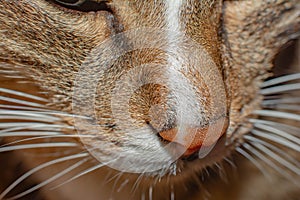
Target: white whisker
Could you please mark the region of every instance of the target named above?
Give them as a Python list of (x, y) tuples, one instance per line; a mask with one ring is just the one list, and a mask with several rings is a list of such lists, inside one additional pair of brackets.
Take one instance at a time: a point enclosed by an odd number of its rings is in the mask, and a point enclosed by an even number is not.
[(278, 93), (288, 92), (289, 91), (300, 90), (300, 83), (295, 83), (293, 84), (289, 84), (277, 86), (272, 87), (260, 90), (260, 94), (264, 95), (268, 95)]
[(112, 193), (114, 193), (116, 187), (118, 183), (118, 182), (122, 176), (123, 174), (123, 172), (119, 172), (116, 179), (115, 180), (111, 190)]
[(33, 107), (23, 106), (16, 106), (12, 105), (0, 104), (0, 108), (16, 109), (20, 110), (31, 111), (37, 111), (50, 112), (48, 111), (52, 112), (50, 111), (54, 112), (51, 110), (45, 109)]
[(27, 101), (21, 100), (16, 99), (8, 97), (0, 96), (0, 100), (9, 102), (19, 104), (30, 106), (37, 107), (44, 107), (44, 105), (40, 104)]
[(59, 135), (63, 134), (61, 132), (57, 132), (43, 131), (44, 132), (38, 131), (19, 131), (17, 132), (8, 132), (0, 133), (0, 137), (8, 137), (25, 136), (44, 136), (55, 135)]
[(0, 134), (0, 137), (15, 137), (36, 136), (42, 136), (38, 138), (40, 139), (47, 138), (54, 138), (58, 137), (73, 138), (83, 137), (87, 138), (96, 137), (98, 137), (94, 135), (76, 134), (65, 134), (61, 132), (37, 132), (31, 131), (33, 132), (27, 131), (29, 132), (23, 131), (25, 132), (19, 131), (21, 132), (11, 132), (3, 134)]
[(92, 118), (87, 116), (83, 116), (75, 114), (62, 113), (58, 112), (45, 112), (46, 114), (50, 114), (55, 115), (67, 117), (79, 118), (84, 119), (92, 119)]
[(236, 151), (239, 153), (254, 164), (264, 176), (265, 177), (269, 180), (271, 180), (271, 176), (270, 175), (260, 163), (253, 157), (248, 153), (241, 148), (239, 146), (238, 148), (237, 146)]
[(266, 87), (282, 83), (295, 80), (300, 79), (300, 73), (296, 73), (296, 74), (287, 75), (278, 77), (279, 78), (274, 78), (270, 80), (266, 81), (262, 84), (262, 87)]
[(291, 180), (292, 178), (290, 174), (286, 173), (286, 171), (278, 166), (273, 162), (261, 153), (254, 148), (254, 147), (249, 145), (245, 143), (244, 145), (243, 143), (244, 148), (245, 148), (255, 155), (256, 156), (262, 161), (268, 165), (276, 171), (285, 177)]
[(87, 162), (88, 158), (86, 158), (82, 160), (77, 162), (71, 166), (60, 172), (43, 182), (21, 193), (12, 197), (7, 199), (8, 200), (13, 200), (18, 199), (37, 190), (46, 185), (56, 180), (61, 177), (70, 172), (84, 163)]
[(124, 187), (129, 183), (129, 179), (126, 179), (120, 186), (117, 190), (118, 193), (121, 192)]
[(277, 148), (274, 144), (273, 146), (272, 144), (262, 140), (254, 137), (250, 135), (245, 135), (242, 137), (248, 141), (251, 141), (257, 143), (259, 143), (271, 149), (281, 155), (285, 158), (291, 162), (296, 166), (297, 166), (298, 169), (300, 165), (300, 162), (294, 158), (289, 154), (287, 153), (283, 150), (278, 147)]
[(270, 105), (271, 104), (267, 105), (263, 105), (263, 108), (276, 109), (284, 110), (295, 111), (300, 111), (300, 106), (298, 105), (282, 104), (274, 104)]
[[(295, 165), (291, 163), (279, 156), (275, 153), (266, 147), (264, 146), (266, 145), (262, 143), (264, 142), (258, 142), (252, 139), (248, 139), (252, 142), (249, 143), (251, 144), (261, 151), (265, 153), (265, 154), (269, 156), (279, 163), (286, 167), (298, 175), (300, 175), (300, 171), (299, 166), (295, 166)], [(293, 160), (295, 161), (294, 158)], [(274, 145), (273, 147), (275, 147)]]
[(276, 127), (281, 130), (288, 130), (289, 133), (292, 134), (298, 135), (300, 131), (300, 128), (298, 127), (289, 125), (282, 123), (271, 121), (264, 120), (258, 119), (249, 119), (249, 123), (250, 122), (253, 124), (257, 123), (258, 124), (264, 124)]
[(40, 101), (44, 102), (48, 102), (48, 100), (47, 99), (36, 96), (26, 93), (17, 91), (4, 88), (0, 88), (0, 92), (11, 94), (22, 97), (25, 97), (31, 99)]
[(0, 153), (9, 151), (20, 150), (28, 149), (43, 148), (48, 148), (65, 147), (75, 147), (79, 145), (75, 143), (64, 142), (60, 142), (62, 143), (46, 143), (30, 144), (20, 145), (4, 147), (0, 148)]
[(22, 76), (14, 75), (15, 76), (11, 75), (4, 75), (5, 78), (16, 79), (23, 79), (26, 77)]
[(153, 198), (153, 187), (151, 185), (149, 188), (149, 200), (152, 200)]
[(170, 200), (175, 200), (175, 194), (174, 190), (174, 186), (172, 183), (171, 188), (171, 193)]
[(141, 196), (141, 200), (146, 200), (146, 195), (144, 191)]
[(300, 146), (291, 141), (286, 140), (285, 138), (279, 137), (275, 135), (272, 135), (268, 133), (256, 130), (253, 130), (251, 131), (254, 135), (265, 138), (282, 145), (294, 150), (298, 152), (300, 152)]
[[(91, 119), (91, 117), (86, 116), (82, 116), (74, 114), (65, 113), (58, 111), (50, 110), (39, 108), (32, 107), (18, 106), (6, 105), (0, 104), (0, 108), (20, 109), (22, 110), (20, 111), (18, 110), (14, 110), (0, 109), (5, 112), (9, 112), (9, 111), (14, 113), (22, 115), (24, 113), (32, 113), (33, 116), (40, 115), (46, 116), (55, 115), (69, 117), (80, 118), (87, 119)], [(54, 116), (51, 116), (52, 117), (54, 118)]]
[(283, 94), (275, 94), (277, 95), (274, 94), (270, 96), (264, 96), (264, 100), (275, 100), (282, 99)]
[[(0, 146), (0, 148), (3, 147), (8, 146), (10, 145), (28, 141), (32, 141), (41, 139), (60, 138), (93, 138), (97, 136), (83, 135), (68, 135), (61, 133), (58, 134), (48, 135), (37, 137), (33, 137), (19, 140), (8, 143), (4, 143), (6, 144)], [(17, 136), (19, 136), (18, 134)]]
[(28, 177), (41, 170), (49, 166), (63, 162), (79, 158), (87, 157), (90, 154), (86, 153), (80, 153), (82, 154), (78, 154), (61, 158), (50, 161), (42, 164), (37, 167), (34, 168), (24, 174), (16, 180), (0, 194), (0, 199), (3, 199), (7, 194), (24, 180), (28, 178)]
[(19, 72), (11, 70), (8, 70), (0, 69), (0, 74), (18, 74)]
[(283, 98), (268, 100), (264, 100), (262, 101), (262, 105), (270, 105), (286, 103), (300, 103), (300, 98), (298, 97), (291, 97), (289, 98)]
[(56, 189), (68, 183), (69, 183), (74, 180), (96, 170), (101, 168), (114, 161), (116, 160), (112, 160), (112, 161), (104, 163), (101, 163), (84, 171), (80, 173), (75, 176), (74, 176), (68, 180), (50, 189), (52, 190)]
[[(12, 70), (11, 67), (11, 65), (6, 64), (8, 63), (0, 62), (0, 69), (7, 70)], [(1, 56), (0, 57), (1, 59), (5, 59), (5, 57)]]
[[(0, 132), (0, 134), (3, 133), (11, 131), (24, 130), (22, 129), (38, 130), (59, 131), (62, 129), (67, 129), (74, 130), (74, 127), (72, 126), (63, 125), (55, 124), (50, 124), (34, 122), (8, 122), (6, 123), (0, 123), (0, 129), (2, 129)], [(3, 129), (4, 128), (6, 129)]]
[(132, 193), (134, 194), (138, 188), (139, 185), (141, 181), (144, 176), (143, 173), (141, 173), (136, 180), (132, 187), (131, 192)]
[(21, 84), (32, 84), (33, 82), (34, 81), (24, 80), (16, 80), (16, 83)]
[(255, 114), (262, 116), (269, 117), (280, 118), (289, 119), (293, 120), (300, 121), (300, 115), (291, 113), (283, 112), (279, 111), (267, 110), (257, 110), (252, 113)]
[(60, 118), (45, 114), (41, 112), (29, 111), (8, 110), (6, 110), (0, 109), (0, 119), (22, 119), (22, 118), (30, 120), (32, 120), (30, 119), (38, 121), (53, 122), (60, 121)]
[(298, 175), (300, 175), (300, 169), (297, 167), (296, 167), (290, 163), (288, 162), (284, 159), (283, 159), (279, 156), (273, 152), (269, 150), (269, 149), (258, 143), (250, 143), (253, 145), (258, 149), (263, 152), (267, 155), (274, 159), (274, 160), (287, 168), (293, 172)]
[(254, 127), (267, 131), (271, 132), (272, 133), (287, 139), (292, 141), (297, 144), (300, 145), (300, 139), (292, 135), (273, 127), (267, 126), (269, 125), (259, 124), (254, 124)]
[(223, 159), (229, 164), (229, 165), (235, 169), (237, 169), (237, 167), (235, 163), (228, 158), (227, 157)]
[(56, 121), (51, 121), (46, 119), (46, 118), (31, 117), (24, 115), (26, 116), (12, 115), (0, 115), (0, 120), (7, 119), (22, 120), (34, 121), (49, 122), (54, 122)]

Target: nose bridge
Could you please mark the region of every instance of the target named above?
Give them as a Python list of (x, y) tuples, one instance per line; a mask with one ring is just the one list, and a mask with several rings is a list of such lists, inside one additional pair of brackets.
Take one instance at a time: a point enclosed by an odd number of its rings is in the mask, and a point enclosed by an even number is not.
[(181, 43), (179, 38), (187, 37), (193, 40), (197, 43), (205, 48), (221, 71), (221, 60), (220, 47), (221, 39), (219, 35), (220, 24), (221, 20), (222, 0), (151, 0), (147, 1), (141, 0), (126, 1), (120, 0), (112, 0), (111, 2), (114, 12), (115, 10), (117, 20), (122, 26), (124, 31), (132, 30), (147, 27), (153, 29), (157, 29), (166, 30), (164, 36), (165, 40), (168, 44), (170, 51), (180, 50), (183, 46), (180, 46)]

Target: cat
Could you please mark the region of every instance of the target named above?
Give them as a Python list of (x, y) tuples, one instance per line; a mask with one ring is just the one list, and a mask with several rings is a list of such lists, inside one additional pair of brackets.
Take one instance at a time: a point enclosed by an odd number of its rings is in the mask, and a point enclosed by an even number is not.
[(0, 199), (86, 199), (91, 200), (118, 199), (296, 199), (300, 196), (299, 131), (299, 64), (291, 68), (293, 72), (288, 75), (285, 68), (278, 69), (274, 67), (275, 58), (282, 49), (300, 36), (300, 8), (297, 0), (239, 1), (205, 0), (152, 0), (148, 1), (136, 0), (1, 0), (0, 5), (0, 70), (0, 134), (1, 140), (0, 155), (3, 173), (0, 185)]

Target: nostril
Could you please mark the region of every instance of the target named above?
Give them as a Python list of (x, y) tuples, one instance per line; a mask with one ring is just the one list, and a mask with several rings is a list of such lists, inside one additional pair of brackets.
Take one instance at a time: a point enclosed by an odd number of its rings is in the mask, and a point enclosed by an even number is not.
[(217, 142), (220, 137), (225, 133), (228, 126), (228, 120), (226, 117), (222, 117), (206, 126), (200, 127), (189, 127), (185, 129), (185, 132), (181, 133), (179, 131), (177, 127), (172, 128), (167, 130), (160, 131), (159, 134), (163, 139), (167, 141), (172, 142), (180, 144), (176, 146), (182, 148), (182, 145), (186, 150), (184, 154), (186, 156), (190, 155), (197, 151), (203, 146), (207, 147), (212, 145)]

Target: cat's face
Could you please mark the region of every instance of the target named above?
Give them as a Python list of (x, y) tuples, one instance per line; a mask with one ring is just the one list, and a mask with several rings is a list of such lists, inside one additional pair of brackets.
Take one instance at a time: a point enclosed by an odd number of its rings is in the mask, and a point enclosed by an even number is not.
[[(228, 124), (230, 101), (230, 94), (226, 92), (228, 85), (226, 87), (221, 55), (221, 38), (218, 32), (220, 28), (221, 2), (217, 1), (208, 6), (208, 2), (164, 2), (150, 1), (146, 4), (139, 1), (125, 2), (121, 1), (106, 3), (111, 8), (97, 13), (88, 13), (71, 10), (47, 1), (21, 1), (13, 3), (4, 3), (4, 10), (10, 11), (11, 17), (5, 18), (7, 51), (13, 49), (15, 56), (21, 59), (21, 64), (28, 63), (25, 71), (40, 83), (40, 86), (52, 94), (50, 103), (57, 102), (53, 107), (58, 108), (64, 107), (64, 111), (90, 117), (93, 123), (79, 120), (70, 123), (78, 128), (79, 133), (98, 137), (82, 138), (83, 142), (101, 162), (119, 156), (124, 157), (117, 165), (125, 159), (141, 160), (141, 169), (134, 169), (136, 166), (126, 166), (127, 170), (141, 172), (166, 170), (162, 174), (168, 173), (171, 167), (179, 157), (187, 157), (193, 154), (197, 154), (200, 147), (211, 147), (225, 134)], [(22, 17), (19, 10), (33, 10)], [(19, 43), (18, 47), (9, 44), (13, 39)], [(58, 95), (61, 98), (69, 100), (57, 100)], [(25, 46), (26, 51), (19, 46)]]
[[(225, 7), (223, 1), (198, 1), (194, 0), (180, 1), (114, 1), (98, 1), (84, 7), (84, 11), (72, 4), (66, 6), (65, 1), (50, 1), (40, 0), (32, 1), (21, 0), (17, 1), (4, 1), (0, 3), (1, 38), (0, 55), (1, 60), (38, 85), (41, 91), (46, 92), (46, 108), (76, 115), (72, 117), (59, 116), (63, 124), (76, 127), (76, 131), (63, 130), (63, 134), (78, 135), (77, 143), (97, 160), (119, 171), (142, 174), (163, 178), (170, 174), (193, 174), (229, 156), (244, 140), (243, 136), (250, 131), (253, 126), (249, 118), (257, 118), (255, 111), (260, 109), (263, 96), (260, 92), (263, 80), (270, 76), (272, 61), (278, 49), (290, 38), (275, 31), (267, 34), (262, 22), (252, 20), (268, 6), (262, 2), (228, 2)], [(272, 4), (271, 8), (278, 13), (282, 12), (282, 8)], [(284, 4), (293, 11), (295, 4), (291, 2)], [(266, 17), (265, 21), (272, 24), (273, 17)], [(283, 27), (287, 31), (296, 31), (291, 28)], [(267, 40), (272, 34), (274, 39)], [(230, 8), (224, 13), (224, 8)]]

